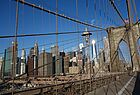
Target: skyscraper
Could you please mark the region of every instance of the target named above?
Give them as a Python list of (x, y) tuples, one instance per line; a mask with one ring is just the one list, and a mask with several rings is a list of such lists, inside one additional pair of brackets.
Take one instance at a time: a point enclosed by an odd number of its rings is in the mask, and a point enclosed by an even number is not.
[[(59, 57), (58, 55), (58, 59), (55, 59), (55, 75), (59, 75), (63, 73), (64, 73), (64, 59), (65, 53), (64, 52), (60, 52)], [(55, 58), (56, 58), (56, 57), (55, 56)]]
[(96, 59), (96, 47), (95, 42), (96, 44), (95, 40), (92, 40), (92, 59)]
[(64, 74), (69, 73), (69, 63), (70, 59), (69, 55), (66, 55), (64, 58), (64, 73), (66, 73)]
[(51, 45), (51, 50), (52, 56), (58, 56), (59, 51), (59, 47), (54, 45), (52, 47)]
[(98, 65), (99, 65), (97, 61), (97, 55), (96, 44), (95, 40), (92, 40), (92, 44), (91, 48), (92, 46), (91, 52), (92, 50), (92, 57), (93, 65), (97, 67), (98, 69)]
[(52, 61), (52, 54), (47, 52), (46, 53), (46, 62), (47, 66), (46, 64), (44, 71), (45, 71), (44, 75), (45, 73), (45, 76), (51, 76), (52, 74), (52, 68), (53, 70), (52, 64), (53, 66)]
[(20, 70), (21, 68), (20, 73), (21, 74), (25, 73), (26, 65), (26, 54), (25, 49), (22, 49), (21, 56), (21, 65)]
[(17, 57), (16, 70), (16, 76), (19, 76), (21, 71), (21, 58), (19, 57)]
[(5, 48), (4, 61), (2, 69), (3, 67), (3, 77), (11, 77), (11, 76), (15, 77), (16, 75), (16, 71), (17, 57), (17, 52), (18, 54), (17, 49), (17, 42), (12, 42), (12, 47), (10, 47), (6, 49)]
[(11, 76), (12, 74), (12, 47), (8, 47), (10, 48), (5, 49), (4, 59), (3, 70), (3, 76), (4, 78), (8, 76)]
[[(52, 58), (52, 54), (47, 52), (46, 53), (44, 49), (43, 49), (41, 54), (40, 52), (39, 59), (38, 66), (42, 66), (42, 67), (38, 69), (38, 76), (51, 76), (53, 74), (52, 71), (53, 67)], [(43, 65), (44, 65), (44, 66), (43, 67)]]
[[(51, 51), (53, 59), (53, 63), (55, 63), (55, 73), (56, 75), (60, 74), (60, 65), (59, 58), (60, 60), (59, 53), (59, 47), (57, 46), (51, 46)], [(55, 59), (55, 60), (54, 61), (54, 59)]]
[(56, 62), (56, 57), (54, 55), (52, 58), (52, 75), (55, 76), (56, 68), (55, 70), (56, 66), (55, 67), (56, 63), (55, 65)]
[(33, 70), (34, 66), (34, 57), (33, 59), (34, 52), (34, 48), (33, 46), (30, 50), (29, 57), (28, 55), (27, 62), (27, 75), (29, 76), (33, 76), (34, 74), (32, 70)]
[(35, 69), (34, 71), (34, 75), (35, 77), (38, 73), (38, 69), (36, 69), (38, 66), (38, 60), (39, 52), (38, 45), (39, 44), (35, 43), (34, 48), (34, 53), (33, 58), (34, 64), (33, 65), (33, 69)]
[(65, 52), (60, 52), (59, 61), (59, 72), (58, 70), (59, 74), (64, 74), (64, 62)]
[(38, 76), (42, 76), (40, 77), (45, 76), (44, 72), (45, 74), (44, 69), (46, 68), (42, 65), (46, 64), (46, 58), (45, 49), (43, 48), (41, 53), (39, 55), (38, 67), (42, 66), (44, 67), (39, 68), (38, 71)]
[(19, 65), (18, 62), (18, 51), (17, 44), (18, 46), (17, 41), (13, 41), (15, 42), (12, 42), (12, 77), (15, 77), (17, 74), (16, 75), (17, 71), (17, 67), (15, 66)]
[(39, 44), (35, 43), (34, 48), (33, 46), (30, 50), (30, 53), (28, 57), (27, 64), (28, 69), (26, 70), (28, 70), (28, 74), (29, 76), (33, 76), (36, 77), (38, 73), (38, 68), (37, 70), (38, 64), (38, 60), (39, 52), (38, 45)]

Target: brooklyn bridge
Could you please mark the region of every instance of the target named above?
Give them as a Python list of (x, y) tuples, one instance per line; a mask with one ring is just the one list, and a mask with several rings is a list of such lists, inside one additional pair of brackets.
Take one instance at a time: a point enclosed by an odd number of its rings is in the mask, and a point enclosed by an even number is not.
[(140, 6), (139, 8), (140, 1), (136, 0), (0, 0), (0, 10), (1, 14), (0, 19), (0, 27), (1, 25), (0, 34), (0, 94), (3, 95), (73, 95), (140, 95), (140, 46), (140, 31), (139, 16)]

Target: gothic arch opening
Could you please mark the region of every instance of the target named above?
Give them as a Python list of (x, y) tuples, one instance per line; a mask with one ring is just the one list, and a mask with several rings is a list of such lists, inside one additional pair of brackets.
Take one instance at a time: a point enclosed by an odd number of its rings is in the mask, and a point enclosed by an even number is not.
[[(122, 71), (123, 70), (127, 70), (132, 68), (131, 59), (129, 48), (127, 43), (123, 40), (121, 40), (118, 47), (118, 52), (119, 60), (118, 60), (120, 64), (120, 67), (122, 67)], [(123, 68), (124, 68), (125, 69), (123, 69)]]

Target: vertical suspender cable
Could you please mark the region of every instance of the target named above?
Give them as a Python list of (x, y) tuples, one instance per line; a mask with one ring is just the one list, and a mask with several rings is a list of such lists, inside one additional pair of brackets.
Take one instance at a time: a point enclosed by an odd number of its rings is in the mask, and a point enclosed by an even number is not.
[(18, 25), (18, 6), (19, 8), (18, 4), (18, 0), (17, 0), (16, 7), (16, 19), (15, 32), (15, 40), (14, 38), (15, 41), (13, 45), (13, 53), (12, 58), (13, 56), (12, 69), (12, 80), (13, 78), (12, 85), (12, 95), (15, 93), (13, 93), (14, 89), (14, 78), (16, 75), (16, 70), (17, 56), (17, 39)]
[[(24, 16), (24, 3), (22, 3), (22, 30), (23, 32), (21, 33), (25, 34), (23, 33), (24, 31), (24, 19), (25, 21)], [(22, 45), (23, 44), (22, 46), (25, 46), (24, 43), (24, 41), (22, 41)]]
[(88, 16), (88, 0), (86, 0), (86, 19), (88, 24), (88, 18), (87, 20)]
[[(59, 59), (58, 55), (59, 57), (58, 52), (58, 15), (56, 14), (56, 61), (57, 59), (56, 63), (57, 65), (59, 61), (57, 60)], [(56, 13), (59, 13), (58, 12), (58, 0), (56, 0)], [(57, 90), (58, 91), (56, 88), (56, 95), (58, 94)], [(57, 85), (57, 78), (56, 80), (56, 87)]]
[[(56, 14), (56, 45), (57, 49), (56, 47), (56, 54), (58, 58), (58, 15)], [(56, 13), (59, 13), (58, 12), (58, 0), (56, 0)]]
[[(79, 64), (80, 48), (79, 48), (79, 32), (78, 32), (78, 65), (81, 65)], [(76, 0), (76, 17), (78, 19), (78, 0)], [(80, 94), (82, 94), (81, 85), (82, 85), (81, 78), (82, 76), (80, 72)], [(76, 30), (79, 31), (78, 23), (76, 23)], [(83, 68), (80, 68), (80, 70)], [(81, 66), (80, 66), (81, 67)]]
[(136, 16), (136, 21), (138, 24), (138, 28), (140, 34), (140, 29), (138, 16), (137, 11), (136, 4), (134, 0), (132, 0), (132, 1), (134, 8), (134, 12)]
[[(76, 17), (78, 20), (78, 0), (76, 0)], [(79, 31), (79, 30), (78, 23), (76, 23), (76, 30)], [(79, 40), (80, 42), (79, 37), (79, 32), (78, 33), (78, 49), (79, 47)]]
[(132, 3), (134, 7), (134, 12), (136, 16), (136, 22), (138, 22), (138, 16), (137, 12), (136, 5), (134, 0), (132, 0)]

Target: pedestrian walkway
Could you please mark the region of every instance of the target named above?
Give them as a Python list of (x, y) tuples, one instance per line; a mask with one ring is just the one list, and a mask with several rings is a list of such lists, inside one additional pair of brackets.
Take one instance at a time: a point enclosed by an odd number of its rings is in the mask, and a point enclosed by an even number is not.
[(140, 95), (140, 72), (138, 72), (137, 75), (135, 84), (134, 89), (132, 95)]

